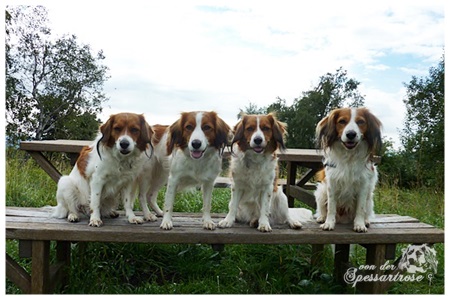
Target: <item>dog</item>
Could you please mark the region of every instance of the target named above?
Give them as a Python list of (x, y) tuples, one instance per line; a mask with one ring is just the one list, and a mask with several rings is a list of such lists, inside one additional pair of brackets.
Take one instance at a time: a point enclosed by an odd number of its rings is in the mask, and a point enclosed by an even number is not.
[(325, 230), (333, 230), (336, 223), (354, 223), (353, 230), (357, 232), (367, 232), (367, 228), (370, 224), (370, 219), (374, 217), (373, 204), (373, 194), (378, 178), (377, 168), (372, 158), (381, 148), (381, 129), (382, 125), (379, 119), (366, 108), (341, 108), (331, 111), (329, 115), (321, 120), (316, 127), (316, 137), (319, 148), (324, 149), (324, 168), (319, 175), (319, 182), (315, 194), (317, 206), (317, 222), (322, 223), (321, 228)]
[(51, 216), (58, 218), (67, 218), (69, 222), (77, 222), (79, 218), (79, 212), (87, 212), (87, 208), (90, 207), (90, 217), (89, 226), (98, 227), (102, 226), (101, 216), (119, 217), (115, 210), (122, 199), (129, 223), (143, 223), (143, 219), (136, 216), (133, 211), (134, 200), (133, 185), (145, 161), (151, 154), (146, 152), (151, 150), (151, 140), (153, 132), (142, 115), (131, 113), (120, 113), (111, 116), (100, 128), (100, 133), (92, 145), (82, 149), (74, 167), (70, 174), (60, 178), (56, 192), (57, 204)]
[(278, 159), (275, 151), (285, 149), (286, 124), (278, 121), (272, 113), (267, 115), (244, 115), (234, 128), (234, 138), (232, 142), (231, 172), (232, 182), (232, 196), (229, 203), (229, 211), (226, 217), (218, 223), (220, 228), (232, 227), (235, 221), (249, 223), (263, 233), (272, 231), (270, 221), (282, 224), (287, 222), (291, 228), (299, 229), (303, 224), (298, 220), (293, 220), (289, 214), (287, 197), (277, 185), (278, 173)]
[(216, 226), (210, 216), (212, 192), (215, 180), (221, 171), (222, 167), (222, 154), (225, 147), (230, 139), (231, 128), (218, 116), (216, 112), (196, 111), (194, 112), (183, 112), (180, 118), (168, 128), (166, 145), (167, 155), (171, 155), (170, 161), (170, 166), (164, 205), (164, 215), (160, 227), (165, 230), (169, 230), (173, 228), (172, 218), (173, 208), (176, 192), (185, 188), (200, 185), (202, 189), (203, 199), (203, 228), (210, 230), (214, 230)]
[[(165, 185), (167, 184), (172, 156), (171, 154), (168, 154), (167, 145), (167, 140), (169, 133), (169, 126), (165, 125), (153, 125), (152, 129), (154, 133), (152, 137), (152, 144), (154, 148), (153, 156), (145, 162), (137, 181), (136, 189), (139, 189), (139, 200), (145, 221), (157, 221), (157, 216), (161, 217), (163, 216), (163, 212), (157, 203), (157, 198), (159, 190)], [(149, 210), (148, 203), (155, 213), (155, 214)]]

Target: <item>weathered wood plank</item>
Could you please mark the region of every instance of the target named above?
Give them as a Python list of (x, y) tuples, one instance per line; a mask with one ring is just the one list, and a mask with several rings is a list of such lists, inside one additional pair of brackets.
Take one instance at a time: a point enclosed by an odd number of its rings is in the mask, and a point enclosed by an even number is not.
[(53, 208), (49, 207), (43, 207), (39, 208), (31, 207), (6, 207), (5, 212), (7, 217), (8, 216), (21, 216), (34, 217), (38, 217), (49, 216)]
[[(236, 224), (233, 228), (210, 231), (202, 229), (201, 213), (176, 213), (173, 219), (174, 229), (170, 231), (165, 231), (159, 228), (161, 217), (155, 222), (147, 222), (143, 224), (129, 224), (122, 211), (120, 217), (116, 219), (103, 219), (105, 225), (99, 228), (88, 227), (88, 216), (83, 216), (79, 223), (70, 223), (63, 219), (56, 219), (49, 217), (48, 208), (7, 208), (6, 225), (6, 238), (13, 239), (38, 240), (77, 241), (168, 243), (249, 244), (347, 244), (368, 244), (381, 243), (385, 244), (406, 243), (436, 243), (444, 241), (444, 231), (427, 224), (421, 223), (413, 218), (403, 218), (397, 215), (378, 215), (376, 220), (384, 220), (384, 222), (373, 221), (367, 233), (355, 233), (352, 229), (352, 224), (337, 224), (336, 229), (330, 232), (322, 231), (316, 222), (306, 222), (301, 230), (291, 230), (287, 224), (273, 225), (273, 233), (262, 233), (246, 224)], [(213, 219), (216, 223), (226, 216), (222, 214), (213, 214)], [(394, 220), (399, 222), (390, 222)]]
[(41, 152), (30, 151), (29, 153), (36, 161), (43, 170), (57, 183), (62, 175), (61, 174), (50, 162)]
[(290, 185), (288, 189), (287, 190), (287, 196), (290, 197), (288, 196), (298, 199), (309, 206), (314, 209), (316, 208), (316, 203), (315, 198), (312, 192), (298, 186), (294, 185)]
[(98, 228), (93, 228), (83, 224), (47, 224), (13, 223), (8, 223), (6, 229), (6, 237), (10, 239), (29, 239), (75, 241), (125, 242), (162, 243), (183, 243), (230, 244), (331, 244), (338, 243), (347, 244), (404, 243), (440, 243), (444, 241), (443, 231), (435, 228), (396, 228), (391, 230), (381, 229), (369, 229), (369, 233), (354, 233), (351, 227), (338, 227), (333, 231), (327, 233), (316, 227), (297, 230), (287, 229), (275, 229), (270, 233), (262, 233), (253, 228), (246, 226), (235, 227), (227, 229), (217, 229), (213, 231), (204, 230), (199, 226), (192, 227), (180, 226), (174, 222), (174, 230), (166, 231), (160, 229), (157, 222), (151, 224), (119, 226), (105, 226)]
[[(386, 260), (385, 258), (386, 254), (386, 245), (379, 244), (377, 245), (368, 245), (366, 255), (366, 265), (370, 265), (377, 266), (374, 270), (367, 271), (375, 276), (381, 276), (384, 271), (379, 267), (380, 266), (383, 265)], [(368, 283), (367, 282), (362, 284), (362, 292), (369, 294), (380, 294), (385, 292), (382, 287), (383, 283), (380, 281), (376, 281)]]
[(32, 242), (32, 261), (31, 284), (31, 293), (38, 294), (44, 294), (50, 292), (50, 260), (50, 242), (45, 240), (37, 240)]
[[(92, 141), (80, 140), (44, 140), (40, 141), (22, 141), (20, 144), (20, 149), (27, 151), (53, 152), (79, 153), (84, 146), (88, 146), (92, 144)], [(314, 149), (286, 149), (285, 151), (277, 153), (280, 161), (307, 162), (322, 163), (322, 151)], [(229, 150), (225, 148), (225, 152), (229, 155)]]
[(92, 144), (92, 141), (80, 140), (44, 140), (40, 141), (22, 141), (20, 144), (20, 150), (30, 151), (53, 152), (79, 153), (84, 146), (88, 146)]
[(30, 293), (31, 289), (31, 276), (15, 261), (6, 253), (6, 277), (9, 279), (26, 294)]
[[(70, 223), (65, 219), (43, 218), (6, 217), (7, 223), (24, 224), (28, 224), (31, 226), (51, 225), (56, 226), (68, 225), (74, 228), (78, 226), (87, 226), (89, 219), (85, 216), (76, 223)], [(412, 229), (410, 230), (429, 228), (434, 228), (433, 226), (428, 224), (415, 222), (416, 223), (372, 223), (369, 229), (369, 233), (375, 229), (379, 231), (384, 230), (388, 232), (397, 229)], [(124, 227), (122, 226), (149, 227), (158, 228), (161, 222), (161, 218), (154, 222), (147, 222), (143, 224), (130, 224), (126, 218), (122, 216), (117, 219), (111, 219), (103, 218), (104, 226)], [(188, 217), (173, 217), (173, 224), (175, 228), (182, 227), (201, 228), (203, 224), (201, 218), (197, 216), (196, 218)], [(319, 224), (313, 222), (303, 223), (303, 230), (318, 228)], [(289, 229), (288, 224), (272, 224), (272, 229)], [(337, 228), (342, 228), (351, 229), (352, 225), (348, 224), (337, 224)], [(235, 223), (234, 228), (241, 228), (248, 227), (248, 224)], [(213, 220), (216, 224), (224, 218), (213, 218)], [(61, 227), (61, 231), (66, 228)]]

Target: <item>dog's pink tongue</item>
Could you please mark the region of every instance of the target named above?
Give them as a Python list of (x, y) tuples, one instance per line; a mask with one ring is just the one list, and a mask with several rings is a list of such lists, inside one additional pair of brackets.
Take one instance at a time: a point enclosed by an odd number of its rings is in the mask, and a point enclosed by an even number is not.
[(263, 150), (263, 148), (261, 147), (254, 147), (253, 150), (257, 153), (261, 153)]
[(197, 159), (201, 157), (203, 153), (202, 151), (192, 151), (191, 154), (192, 157)]

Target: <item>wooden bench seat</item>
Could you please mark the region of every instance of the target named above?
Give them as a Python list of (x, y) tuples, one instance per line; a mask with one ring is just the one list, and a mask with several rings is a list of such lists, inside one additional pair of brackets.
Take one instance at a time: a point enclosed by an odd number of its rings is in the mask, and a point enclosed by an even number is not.
[[(367, 264), (380, 266), (388, 259), (393, 259), (396, 243), (444, 243), (444, 231), (410, 217), (392, 214), (386, 215), (378, 215), (370, 227), (368, 233), (355, 233), (350, 225), (338, 224), (334, 231), (326, 232), (322, 231), (316, 222), (306, 223), (301, 230), (292, 230), (286, 225), (274, 225), (272, 233), (262, 233), (244, 224), (237, 224), (233, 228), (210, 231), (202, 229), (201, 213), (175, 213), (173, 220), (174, 230), (166, 231), (159, 228), (161, 218), (156, 221), (139, 225), (129, 224), (123, 213), (117, 219), (104, 219), (104, 226), (98, 228), (88, 227), (88, 217), (83, 218), (77, 223), (69, 223), (64, 219), (55, 219), (50, 217), (48, 208), (26, 208), (6, 207), (6, 238), (20, 241), (23, 248), (20, 253), (27, 253), (32, 259), (32, 272), (29, 276), (7, 253), (7, 277), (27, 293), (49, 293), (54, 285), (53, 277), (62, 278), (57, 270), (49, 265), (50, 241), (58, 241), (57, 254), (60, 267), (70, 263), (70, 242), (114, 242), (147, 243), (151, 244), (164, 243), (194, 244), (199, 243), (215, 245), (234, 244), (310, 244), (318, 246), (328, 244), (338, 244), (335, 259), (335, 276), (342, 277), (349, 258), (348, 250), (350, 244), (361, 244), (367, 248)], [(385, 286), (375, 283), (365, 286), (365, 292), (379, 293), (384, 291)], [(212, 214), (213, 220), (217, 223), (226, 214)]]

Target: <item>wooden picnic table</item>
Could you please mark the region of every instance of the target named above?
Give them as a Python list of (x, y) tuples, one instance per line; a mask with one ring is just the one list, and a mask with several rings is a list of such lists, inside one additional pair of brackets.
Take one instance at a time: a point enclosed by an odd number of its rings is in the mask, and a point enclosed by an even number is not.
[[(294, 199), (298, 199), (312, 208), (316, 208), (314, 196), (310, 190), (315, 186), (308, 183), (313, 176), (323, 167), (322, 160), (322, 151), (314, 149), (287, 149), (282, 152), (278, 152), (279, 161), (286, 162), (287, 168), (287, 177), (285, 186), (285, 190), (289, 203), (289, 207), (294, 207)], [(44, 152), (60, 152), (69, 154), (73, 163), (75, 162), (81, 149), (85, 146), (91, 145), (93, 141), (77, 140), (44, 140), (40, 141), (22, 141), (19, 149), (27, 151), (56, 183), (61, 176), (60, 172), (45, 156)], [(299, 167), (307, 171), (299, 176)], [(218, 181), (223, 182), (225, 178), (219, 178)], [(225, 155), (229, 155), (229, 151), (225, 151)]]
[[(211, 244), (214, 249), (221, 249), (228, 244), (311, 244), (313, 249), (322, 247), (326, 244), (335, 244), (334, 273), (336, 280), (345, 285), (343, 278), (349, 267), (349, 258), (350, 244), (359, 244), (367, 248), (365, 265), (376, 266), (370, 273), (377, 277), (385, 274), (381, 267), (389, 259), (395, 259), (396, 244), (409, 243), (444, 243), (444, 231), (411, 217), (392, 214), (377, 215), (367, 233), (358, 233), (353, 231), (352, 224), (339, 224), (334, 231), (325, 232), (314, 222), (305, 223), (301, 230), (291, 230), (287, 224), (281, 225), (273, 224), (273, 233), (263, 233), (245, 224), (236, 223), (232, 228), (209, 230), (202, 229), (202, 213), (174, 213), (175, 228), (170, 231), (160, 230), (161, 218), (154, 222), (149, 222), (139, 225), (129, 224), (123, 212), (116, 219), (104, 219), (104, 226), (97, 228), (88, 226), (89, 218), (83, 215), (78, 223), (70, 223), (63, 219), (50, 218), (50, 207), (35, 208), (27, 207), (6, 207), (6, 239), (19, 240), (19, 257), (31, 257), (32, 265), (31, 275), (25, 270), (6, 252), (6, 276), (26, 293), (51, 293), (60, 281), (67, 284), (67, 269), (71, 260), (71, 243), (108, 242), (121, 243), (176, 244)], [(392, 282), (373, 281), (375, 282), (358, 283), (357, 287), (364, 293), (384, 293)], [(51, 263), (51, 244), (52, 240), (56, 242), (56, 262)], [(312, 253), (311, 264), (320, 264), (320, 252)], [(216, 222), (224, 218), (225, 214), (212, 213), (212, 218)]]
[[(51, 293), (57, 281), (67, 279), (67, 274), (64, 270), (71, 262), (71, 242), (120, 242), (143, 243), (202, 243), (214, 245), (218, 250), (226, 244), (311, 244), (313, 255), (310, 262), (318, 261), (317, 256), (326, 244), (335, 244), (334, 267), (334, 277), (343, 284), (344, 273), (348, 271), (350, 244), (359, 244), (367, 248), (365, 264), (377, 267), (368, 273), (379, 276), (387, 273), (380, 267), (389, 259), (395, 259), (396, 244), (411, 243), (444, 243), (444, 231), (411, 217), (393, 214), (377, 215), (367, 233), (355, 233), (351, 224), (338, 224), (334, 231), (322, 231), (316, 222), (307, 222), (301, 230), (292, 230), (286, 225), (273, 225), (273, 233), (262, 233), (244, 224), (237, 224), (233, 228), (219, 229), (212, 231), (201, 229), (201, 213), (176, 213), (174, 217), (176, 226), (171, 232), (159, 229), (160, 220), (143, 224), (139, 226), (128, 223), (123, 213), (117, 219), (104, 219), (105, 226), (99, 228), (87, 227), (88, 219), (85, 215), (79, 223), (70, 223), (63, 219), (50, 218), (49, 208), (6, 207), (6, 239), (19, 240), (19, 257), (31, 257), (32, 265), (31, 275), (25, 270), (6, 252), (6, 276), (26, 293)], [(295, 197), (315, 208), (314, 198), (311, 192), (307, 190), (307, 183), (322, 166), (322, 153), (313, 149), (288, 149), (282, 153), (278, 153), (279, 160), (287, 163), (286, 192), (292, 202)], [(72, 156), (73, 162), (83, 147), (93, 143), (89, 141), (58, 140), (54, 141), (42, 141), (22, 142), (20, 149), (27, 151), (54, 180), (58, 181), (61, 174), (45, 156), (44, 152), (63, 152)], [(365, 293), (384, 293), (391, 282), (374, 281), (363, 284), (360, 288)], [(56, 242), (56, 264), (50, 265), (50, 245), (52, 241)], [(211, 215), (216, 222), (224, 217), (224, 213)], [(307, 169), (297, 180), (299, 167)]]

